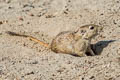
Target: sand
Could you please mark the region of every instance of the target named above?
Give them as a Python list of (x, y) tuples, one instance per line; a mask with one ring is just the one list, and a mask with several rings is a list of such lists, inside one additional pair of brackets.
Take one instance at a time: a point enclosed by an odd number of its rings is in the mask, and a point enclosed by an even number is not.
[[(0, 0), (0, 80), (120, 80), (120, 1), (118, 0)], [(96, 38), (92, 40), (92, 47), (95, 52), (98, 55), (94, 56), (78, 57), (66, 54), (57, 54), (45, 48), (39, 44), (22, 37), (9, 36), (4, 32), (9, 31), (17, 32), (17, 33), (30, 35), (35, 37), (42, 41), (47, 42), (45, 43), (50, 43), (55, 36), (62, 31), (73, 30), (85, 24), (94, 24), (99, 25), (104, 28), (103, 29), (99, 35), (95, 37)]]

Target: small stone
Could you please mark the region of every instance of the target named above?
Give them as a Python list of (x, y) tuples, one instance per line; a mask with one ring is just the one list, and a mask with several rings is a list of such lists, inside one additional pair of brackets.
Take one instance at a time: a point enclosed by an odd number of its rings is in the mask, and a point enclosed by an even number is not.
[(25, 75), (30, 75), (35, 73), (33, 71), (28, 73)]
[(2, 20), (1, 22), (0, 20), (0, 25), (3, 24)]
[(23, 21), (24, 19), (21, 17), (19, 17), (19, 20)]
[(10, 3), (12, 1), (10, 0), (6, 0), (6, 3)]
[(92, 79), (96, 77), (92, 76), (89, 78)]
[(100, 15), (104, 15), (102, 12)]
[(46, 18), (52, 18), (54, 16), (50, 15), (46, 15)]
[(30, 16), (34, 16), (35, 15), (31, 13)]

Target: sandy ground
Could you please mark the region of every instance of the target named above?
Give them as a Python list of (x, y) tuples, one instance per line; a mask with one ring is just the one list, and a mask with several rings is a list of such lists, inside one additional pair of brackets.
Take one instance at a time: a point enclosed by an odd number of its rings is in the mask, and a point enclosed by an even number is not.
[[(0, 80), (120, 80), (120, 0), (0, 0)], [(34, 42), (24, 38), (18, 37), (11, 37), (4, 32), (9, 31), (14, 31), (14, 32), (27, 34), (35, 37), (45, 42), (50, 43), (53, 38), (60, 32), (62, 31), (73, 30), (85, 24), (89, 24), (91, 23), (96, 24), (101, 26), (103, 27), (103, 31), (93, 40), (92, 39), (93, 48), (92, 46), (93, 50), (99, 55), (94, 56), (80, 57), (76, 57), (71, 55), (63, 54), (57, 54), (53, 52)]]

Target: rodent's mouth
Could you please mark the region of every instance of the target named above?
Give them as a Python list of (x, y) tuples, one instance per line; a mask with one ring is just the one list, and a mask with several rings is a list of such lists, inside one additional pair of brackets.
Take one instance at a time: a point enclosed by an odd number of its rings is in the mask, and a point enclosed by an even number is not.
[(84, 37), (84, 39), (89, 40), (96, 37), (98, 35), (96, 34), (90, 37)]
[(91, 37), (91, 38), (95, 38), (98, 34), (97, 32), (96, 34)]
[(89, 40), (96, 37), (98, 34), (98, 33), (91, 34), (89, 33), (90, 34), (85, 34), (81, 37), (84, 39)]

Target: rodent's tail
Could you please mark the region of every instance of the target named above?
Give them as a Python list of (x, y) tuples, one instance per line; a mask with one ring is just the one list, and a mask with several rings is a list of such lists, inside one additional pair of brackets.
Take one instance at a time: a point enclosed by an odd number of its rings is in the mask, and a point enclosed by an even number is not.
[(12, 36), (16, 36), (25, 37), (35, 42), (36, 42), (45, 47), (48, 48), (50, 47), (48, 43), (45, 43), (31, 36), (19, 34), (14, 32), (8, 31), (6, 33)]
[(43, 46), (47, 48), (50, 48), (49, 44), (41, 41), (31, 36), (28, 37), (28, 38), (33, 41), (38, 43)]

